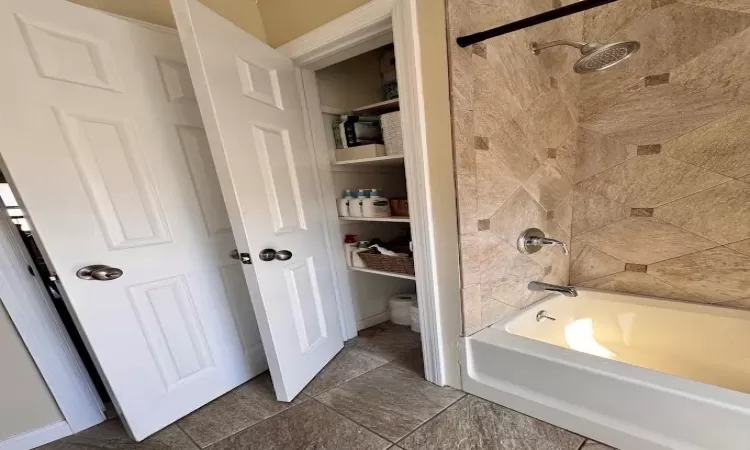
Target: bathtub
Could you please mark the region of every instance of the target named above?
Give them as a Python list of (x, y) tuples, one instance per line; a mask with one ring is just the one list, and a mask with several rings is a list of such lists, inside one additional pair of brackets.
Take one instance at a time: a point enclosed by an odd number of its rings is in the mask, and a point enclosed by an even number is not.
[(462, 383), (465, 391), (624, 450), (674, 449), (681, 450), (709, 449), (714, 450), (750, 450), (750, 312), (625, 294), (579, 289), (579, 297), (551, 296), (490, 327), (462, 340)]

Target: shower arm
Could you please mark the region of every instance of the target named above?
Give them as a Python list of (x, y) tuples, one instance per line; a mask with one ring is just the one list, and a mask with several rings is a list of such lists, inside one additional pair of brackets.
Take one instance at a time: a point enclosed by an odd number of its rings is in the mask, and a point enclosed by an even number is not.
[(583, 42), (574, 41), (570, 40), (557, 40), (549, 42), (540, 44), (541, 43), (532, 42), (531, 47), (534, 54), (539, 54), (543, 50), (548, 48), (562, 45), (567, 46), (575, 47), (583, 52), (585, 47), (590, 44)]

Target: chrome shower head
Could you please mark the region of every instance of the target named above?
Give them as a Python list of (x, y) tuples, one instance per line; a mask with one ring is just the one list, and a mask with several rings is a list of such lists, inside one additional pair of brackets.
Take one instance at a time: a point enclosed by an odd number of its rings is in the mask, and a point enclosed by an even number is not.
[(603, 70), (611, 67), (625, 60), (638, 51), (640, 47), (640, 43), (636, 41), (625, 41), (607, 44), (593, 43), (587, 43), (565, 40), (559, 40), (543, 44), (539, 44), (532, 42), (531, 47), (533, 52), (538, 55), (543, 49), (555, 46), (564, 45), (575, 47), (581, 51), (582, 56), (574, 65), (574, 72), (582, 74)]

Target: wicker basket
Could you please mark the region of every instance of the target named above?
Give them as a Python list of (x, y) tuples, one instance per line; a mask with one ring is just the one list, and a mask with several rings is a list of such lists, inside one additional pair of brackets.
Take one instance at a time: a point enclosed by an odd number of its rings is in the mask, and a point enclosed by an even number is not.
[(387, 155), (400, 155), (404, 154), (402, 130), (401, 125), (401, 118), (400, 111), (388, 113), (380, 116), (382, 132), (385, 145), (385, 150)]
[(357, 253), (367, 267), (371, 269), (389, 272), (412, 275), (415, 274), (413, 257), (405, 256), (388, 256), (381, 254), (375, 249), (371, 249), (366, 251)]

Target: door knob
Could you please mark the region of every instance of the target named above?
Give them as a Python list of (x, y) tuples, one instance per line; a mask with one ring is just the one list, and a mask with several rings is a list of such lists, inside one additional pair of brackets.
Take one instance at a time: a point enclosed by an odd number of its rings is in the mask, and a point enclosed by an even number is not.
[(241, 261), (244, 264), (252, 264), (252, 260), (249, 254), (247, 253), (240, 253), (237, 249), (233, 249), (229, 254), (229, 255), (232, 259), (236, 259)]
[(259, 257), (262, 261), (272, 261), (275, 259), (281, 261), (285, 261), (291, 259), (293, 255), (290, 251), (286, 250), (275, 251), (274, 249), (265, 249), (260, 252)]
[(107, 281), (116, 279), (122, 276), (123, 272), (121, 269), (115, 268), (105, 265), (91, 265), (80, 268), (76, 273), (77, 277), (84, 280), (92, 280)]

